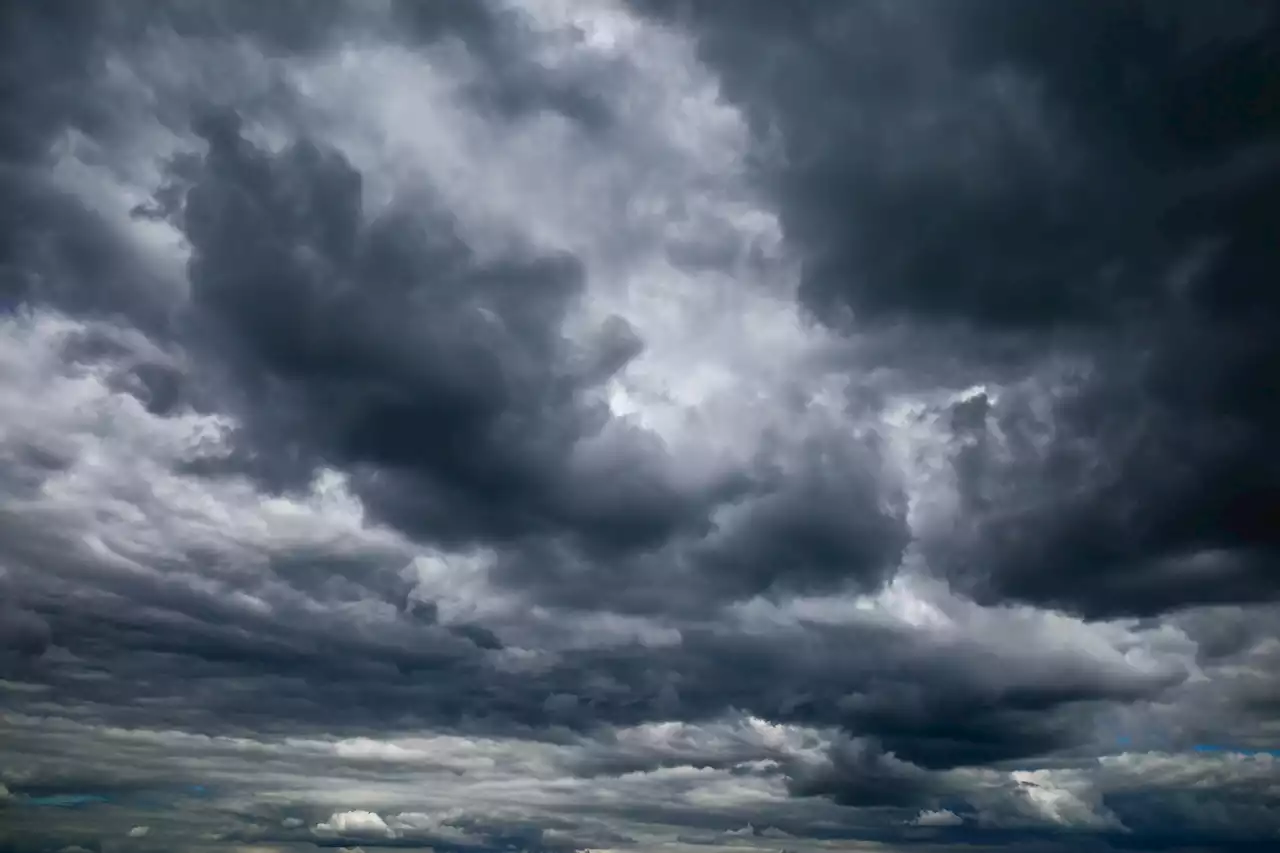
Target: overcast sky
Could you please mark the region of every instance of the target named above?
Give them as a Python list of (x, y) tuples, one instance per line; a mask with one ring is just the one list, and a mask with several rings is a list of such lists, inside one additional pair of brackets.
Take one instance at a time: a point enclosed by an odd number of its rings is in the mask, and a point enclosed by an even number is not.
[(327, 849), (659, 853), (1268, 851), (1280, 842), (1280, 13), (1257, 0), (148, 0), (9, 0), (0, 9), (0, 853), (287, 853)]

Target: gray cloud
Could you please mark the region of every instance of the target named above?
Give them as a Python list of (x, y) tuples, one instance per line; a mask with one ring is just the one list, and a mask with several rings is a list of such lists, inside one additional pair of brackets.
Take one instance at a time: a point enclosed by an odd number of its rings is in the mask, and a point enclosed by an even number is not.
[(1271, 395), (1274, 241), (1273, 17), (1249, 3), (1026, 7), (1000, 3), (469, 3), (199, 4), (11, 3), (4, 7), (0, 170), (0, 365), (0, 850), (584, 850), (588, 849), (1249, 850), (1275, 843), (1277, 662)]
[(1204, 601), (1273, 599), (1275, 477), (1269, 446), (1276, 411), (1258, 378), (1274, 370), (1274, 302), (1263, 282), (1277, 258), (1264, 224), (1275, 217), (1275, 123), (1264, 105), (1276, 99), (1274, 81), (1262, 69), (1275, 45), (1275, 16), (1244, 2), (1210, 15), (1185, 4), (1055, 5), (1053, 10), (977, 2), (966, 4), (860, 4), (839, 9), (805, 2), (784, 13), (761, 4), (728, 13), (706, 4), (669, 4), (699, 33), (703, 56), (726, 78), (726, 90), (775, 140), (761, 151), (761, 175), (777, 196), (786, 233), (805, 256), (801, 298), (820, 318), (855, 335), (885, 323), (941, 330), (959, 327), (1007, 346), (949, 349), (942, 358), (970, 363), (969, 375), (979, 382), (995, 377), (986, 360), (1017, 358), (1032, 373), (1048, 352), (1078, 364), (1073, 376), (1036, 380), (1031, 400), (1005, 393), (959, 455), (967, 535), (937, 542), (934, 560), (990, 602), (1012, 597), (1095, 614), (1148, 613)]

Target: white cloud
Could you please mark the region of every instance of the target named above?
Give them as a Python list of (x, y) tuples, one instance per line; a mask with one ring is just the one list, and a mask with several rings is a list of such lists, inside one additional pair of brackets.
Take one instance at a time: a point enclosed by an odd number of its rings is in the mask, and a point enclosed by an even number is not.
[(1014, 782), (1008, 798), (993, 811), (980, 810), (979, 822), (998, 826), (1049, 825), (1080, 829), (1125, 831), (1126, 827), (1103, 803), (1103, 791), (1093, 776), (1084, 770), (1072, 769), (1046, 769), (1030, 771), (1013, 771), (1008, 777)]
[(376, 812), (362, 810), (334, 812), (328, 820), (313, 827), (313, 832), (318, 835), (343, 837), (352, 836), (394, 837), (396, 833)]
[(126, 835), (131, 838), (142, 838), (149, 834), (150, 828), (144, 825), (133, 826)]
[(911, 821), (912, 825), (923, 827), (952, 827), (964, 824), (963, 819), (950, 810), (942, 809), (940, 810), (922, 810), (917, 817)]
[(1108, 790), (1121, 791), (1149, 790), (1153, 788), (1168, 790), (1228, 791), (1244, 783), (1274, 782), (1270, 790), (1280, 793), (1280, 758), (1267, 752), (1250, 753), (1243, 750), (1172, 752), (1130, 752), (1100, 757), (1098, 762)]

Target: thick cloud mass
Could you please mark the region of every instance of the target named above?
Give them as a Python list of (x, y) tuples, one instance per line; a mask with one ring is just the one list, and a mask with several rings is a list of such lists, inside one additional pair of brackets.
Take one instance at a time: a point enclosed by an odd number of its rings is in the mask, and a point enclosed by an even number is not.
[(0, 745), (0, 851), (427, 849), (450, 852), (608, 850), (1268, 850), (1280, 843), (1280, 539), (1280, 412), (1270, 381), (1279, 369), (1280, 19), (1262, 3), (600, 0), (561, 2), (29, 2), (0, 9)]
[(1280, 23), (1255, 4), (1231, 4), (1211, 13), (1194, 4), (1017, 4), (967, 3), (755, 5), (729, 13), (705, 3), (679, 7), (678, 19), (692, 21), (707, 61), (725, 76), (727, 94), (771, 134), (760, 158), (788, 236), (801, 252), (800, 300), (823, 321), (848, 331), (902, 324), (975, 339), (939, 354), (948, 362), (967, 361), (974, 377), (1042, 370), (1043, 358), (1072, 360), (1071, 375), (991, 397), (983, 422), (966, 426), (958, 469), (967, 533), (936, 543), (935, 568), (959, 575), (986, 602), (1011, 597), (1097, 615), (1144, 614), (1203, 601), (1253, 601), (1275, 597), (1277, 474), (1271, 440), (1278, 414), (1265, 380), (1280, 363), (1274, 332), (1278, 304), (1266, 282), (1278, 259), (1272, 224), (1280, 213), (1280, 163), (1275, 152), (1280, 81), (1273, 70)]

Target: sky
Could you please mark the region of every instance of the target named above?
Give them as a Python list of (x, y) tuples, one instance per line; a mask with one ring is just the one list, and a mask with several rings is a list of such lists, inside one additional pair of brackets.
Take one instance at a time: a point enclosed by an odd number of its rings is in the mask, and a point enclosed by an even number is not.
[(460, 853), (674, 853), (1258, 851), (1280, 849), (1280, 291), (1280, 9), (1250, 0), (738, 0), (220, 0), (11, 0), (0, 5), (0, 723), (0, 853), (301, 853), (324, 850)]

